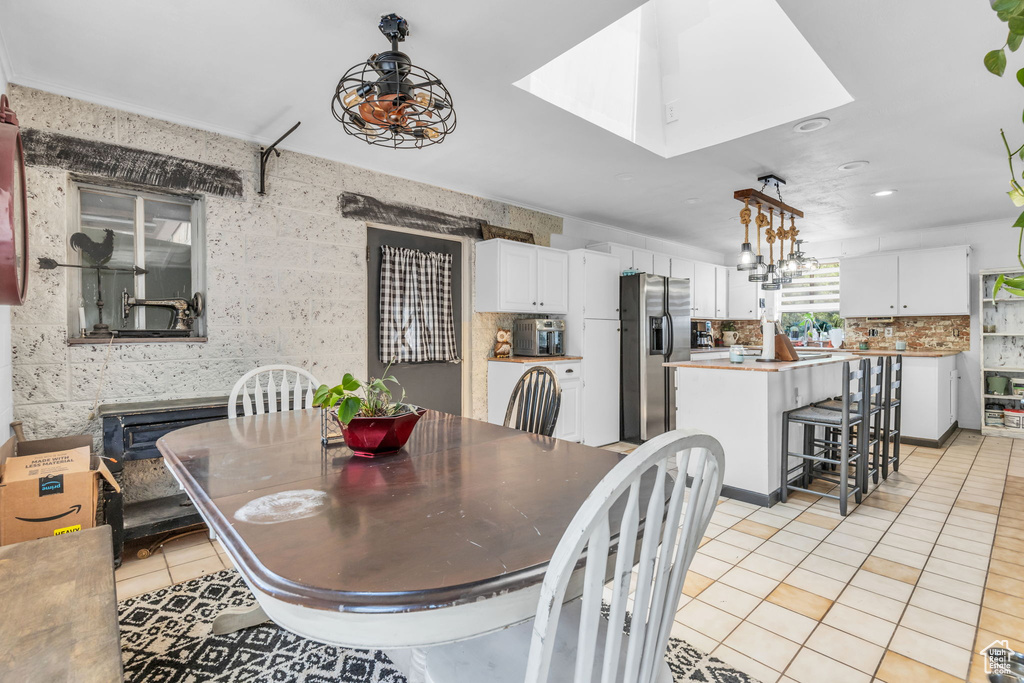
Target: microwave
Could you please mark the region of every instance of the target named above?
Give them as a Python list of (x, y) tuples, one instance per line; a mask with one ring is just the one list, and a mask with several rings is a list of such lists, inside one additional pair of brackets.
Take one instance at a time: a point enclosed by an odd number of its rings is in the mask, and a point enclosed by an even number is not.
[(513, 332), (513, 354), (520, 356), (564, 356), (565, 330), (565, 321), (561, 320), (545, 318), (529, 318), (514, 321)]

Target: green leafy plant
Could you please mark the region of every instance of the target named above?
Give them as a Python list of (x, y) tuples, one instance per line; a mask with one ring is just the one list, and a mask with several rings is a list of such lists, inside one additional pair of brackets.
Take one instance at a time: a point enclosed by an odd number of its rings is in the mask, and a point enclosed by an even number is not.
[[(341, 383), (333, 388), (325, 384), (318, 387), (314, 395), (313, 406), (328, 409), (337, 408), (337, 415), (340, 422), (347, 425), (355, 417), (380, 417), (400, 415), (410, 411), (410, 407), (404, 403), (405, 395), (404, 388), (398, 401), (392, 401), (392, 393), (385, 383), (390, 382), (401, 388), (394, 376), (386, 376), (382, 378), (371, 378), (366, 383), (358, 379), (346, 372)], [(390, 363), (385, 372), (390, 368)]]
[(734, 322), (730, 321), (724, 321), (720, 329), (724, 332), (736, 331), (736, 327)]
[[(999, 20), (1007, 24), (1008, 34), (1003, 47), (989, 52), (984, 56), (984, 64), (987, 70), (997, 76), (1002, 77), (1007, 67), (1007, 49), (1011, 52), (1016, 52), (1024, 40), (1024, 0), (989, 0)], [(1014, 160), (1017, 156), (1024, 162), (1024, 144), (1013, 151), (1002, 128), (1000, 133), (1007, 156), (1010, 173), (1010, 189), (1008, 196), (1017, 208), (1024, 207), (1024, 189), (1018, 181), (1014, 166)], [(999, 274), (994, 287), (993, 300), (1000, 290), (1004, 289), (1012, 295), (1024, 297), (1024, 275), (1013, 278)], [(1024, 270), (1024, 260), (1021, 253), (1022, 243), (1024, 239), (1024, 211), (1012, 226), (1019, 229), (1017, 259)], [(1016, 79), (1020, 85), (1024, 87), (1024, 67), (1016, 72)]]
[(816, 318), (815, 313), (805, 313), (802, 318), (802, 320), (808, 322), (814, 329), (823, 334), (829, 332), (832, 328), (832, 324), (827, 320)]

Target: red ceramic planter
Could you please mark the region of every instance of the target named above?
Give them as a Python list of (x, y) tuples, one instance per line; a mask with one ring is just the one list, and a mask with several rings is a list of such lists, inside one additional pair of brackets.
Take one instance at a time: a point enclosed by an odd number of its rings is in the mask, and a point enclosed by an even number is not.
[(345, 442), (354, 455), (362, 457), (376, 457), (396, 453), (406, 444), (417, 422), (426, 411), (426, 408), (414, 408), (412, 412), (390, 417), (355, 417), (346, 425), (341, 425)]

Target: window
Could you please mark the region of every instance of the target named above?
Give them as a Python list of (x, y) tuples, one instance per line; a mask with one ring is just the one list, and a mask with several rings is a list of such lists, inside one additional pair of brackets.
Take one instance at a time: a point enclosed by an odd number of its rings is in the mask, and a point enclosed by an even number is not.
[[(795, 328), (800, 328), (804, 334), (810, 327), (809, 313), (819, 329), (842, 327), (845, 321), (839, 316), (839, 294), (840, 277), (838, 261), (822, 261), (816, 270), (805, 272), (803, 276), (793, 278), (793, 282), (781, 289), (779, 298), (781, 315), (780, 322), (786, 332), (793, 333)], [(821, 325), (828, 322), (828, 326)]]
[(118, 331), (118, 337), (149, 337), (204, 336), (204, 317), (196, 316), (191, 333), (174, 330), (176, 311), (170, 307), (150, 305), (132, 306), (126, 319), (123, 315), (123, 292), (139, 300), (190, 300), (205, 289), (199, 199), (79, 184), (74, 202), (77, 207), (76, 223), (69, 241), (69, 262), (84, 267), (73, 271), (69, 317), (76, 337), (82, 336), (82, 327), (101, 340), (107, 336), (94, 334), (105, 326)]

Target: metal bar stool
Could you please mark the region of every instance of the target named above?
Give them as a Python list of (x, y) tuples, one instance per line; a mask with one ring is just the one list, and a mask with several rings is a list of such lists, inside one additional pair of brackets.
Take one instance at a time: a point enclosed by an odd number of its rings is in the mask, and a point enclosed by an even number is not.
[[(840, 515), (846, 516), (849, 496), (854, 494), (857, 504), (862, 500), (862, 487), (866, 485), (866, 463), (869, 438), (867, 424), (870, 361), (863, 359), (854, 366), (848, 361), (843, 364), (841, 410), (830, 410), (811, 405), (785, 412), (782, 421), (782, 473), (781, 502), (787, 502), (789, 491), (800, 491), (839, 500)], [(789, 434), (792, 423), (804, 425), (803, 452), (790, 452)], [(835, 483), (839, 488), (838, 495), (813, 490), (808, 487), (815, 478)], [(817, 439), (814, 432), (817, 427), (837, 430), (839, 438), (835, 440), (828, 437)], [(826, 468), (836, 463), (839, 467), (836, 478), (826, 472)], [(788, 462), (791, 457), (801, 458), (801, 464), (794, 468)], [(854, 479), (852, 487), (849, 477), (850, 466), (854, 467)], [(834, 460), (833, 453), (838, 456), (838, 461)]]
[[(869, 363), (868, 438), (867, 448), (871, 455), (865, 464), (865, 474), (861, 483), (862, 494), (868, 493), (868, 474), (872, 477), (875, 484), (879, 483), (879, 473), (882, 469), (882, 460), (886, 451), (883, 443), (887, 432), (883, 415), (885, 404), (884, 398), (886, 381), (885, 369), (889, 358), (880, 356), (874, 364)], [(838, 411), (842, 410), (842, 398), (834, 398), (814, 404), (816, 407)], [(826, 430), (826, 437), (838, 443), (837, 429), (831, 428)], [(834, 449), (832, 455), (836, 457)], [(883, 479), (887, 476), (883, 472)]]
[(894, 471), (899, 471), (900, 455), (902, 378), (902, 368), (903, 364), (902, 355), (886, 357), (884, 388), (882, 397), (883, 407), (882, 477), (887, 480), (890, 465)]

